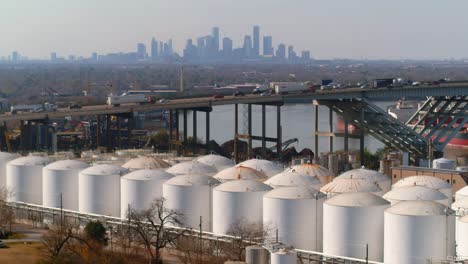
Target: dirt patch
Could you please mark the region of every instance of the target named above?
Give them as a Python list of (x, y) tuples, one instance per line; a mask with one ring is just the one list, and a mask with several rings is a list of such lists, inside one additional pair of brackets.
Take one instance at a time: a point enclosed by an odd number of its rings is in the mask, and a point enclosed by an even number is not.
[(5, 264), (14, 264), (18, 263), (27, 264), (34, 264), (38, 262), (41, 258), (41, 251), (43, 247), (41, 243), (5, 243), (9, 248), (0, 248), (0, 263)]

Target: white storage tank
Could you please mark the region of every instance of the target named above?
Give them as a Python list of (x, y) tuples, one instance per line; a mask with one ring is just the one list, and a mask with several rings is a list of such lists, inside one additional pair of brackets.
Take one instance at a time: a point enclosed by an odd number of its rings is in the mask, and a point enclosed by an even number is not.
[(283, 171), (283, 167), (279, 164), (268, 160), (260, 159), (250, 159), (238, 164), (243, 166), (252, 168), (262, 172), (269, 177), (271, 177)]
[(121, 218), (126, 219), (129, 206), (133, 210), (143, 210), (148, 209), (151, 204), (154, 200), (162, 197), (162, 187), (163, 183), (173, 177), (173, 175), (164, 171), (155, 169), (144, 169), (131, 172), (121, 177)]
[(295, 251), (286, 249), (281, 249), (274, 251), (270, 252), (270, 264), (296, 264), (297, 262), (297, 254)]
[(100, 164), (87, 168), (79, 173), (79, 211), (83, 213), (99, 214), (104, 215), (118, 217), (121, 215), (120, 208), (120, 177), (129, 171), (126, 169), (115, 165), (107, 164)]
[(397, 188), (405, 186), (413, 186), (415, 185), (422, 186), (440, 191), (441, 192), (446, 195), (449, 199), (450, 203), (452, 202), (453, 190), (452, 185), (449, 183), (443, 180), (436, 177), (430, 176), (409, 176), (411, 177), (406, 177), (400, 180), (392, 186), (394, 187), (392, 188)]
[(403, 201), (393, 206), (385, 211), (385, 237), (384, 262), (390, 264), (425, 264), (430, 260), (439, 261), (453, 255), (454, 251), (454, 219), (453, 215), (446, 215), (446, 207), (438, 203), (430, 201)]
[(363, 192), (372, 193), (381, 196), (383, 193), (382, 189), (375, 183), (367, 180), (359, 179), (341, 179), (339, 180), (335, 180), (323, 186), (320, 191), (324, 193), (329, 197), (331, 197), (337, 194), (355, 192)]
[(195, 161), (209, 165), (214, 167), (219, 171), (220, 171), (226, 168), (231, 167), (235, 165), (235, 162), (232, 160), (220, 155), (210, 154), (208, 155), (202, 156), (195, 159)]
[(464, 198), (468, 198), (468, 186), (466, 186), (462, 188), (455, 193), (455, 201), (457, 201)]
[(269, 178), (262, 172), (248, 167), (246, 167), (241, 165), (237, 165), (232, 167), (226, 168), (222, 170), (213, 176), (215, 178), (221, 182), (225, 182), (226, 181), (243, 179), (248, 180), (256, 180), (262, 182)]
[(227, 181), (214, 188), (213, 193), (213, 232), (217, 234), (229, 234), (232, 226), (241, 222), (244, 224), (261, 225), (263, 220), (262, 215), (263, 209), (263, 195), (273, 189), (269, 186), (255, 180), (238, 180), (234, 181)]
[(276, 231), (277, 231), (279, 242), (304, 250), (317, 251), (321, 251), (322, 231), (322, 216), (324, 195), (312, 187), (297, 186), (291, 187), (280, 187), (270, 191), (263, 196), (263, 225), (272, 231), (270, 235), (272, 239), (276, 237)]
[(337, 195), (325, 201), (323, 211), (323, 251), (325, 254), (349, 257), (362, 259), (366, 259), (366, 245), (368, 245), (368, 260), (382, 262), (384, 253), (384, 210), (390, 207), (390, 203), (379, 196), (370, 193), (356, 192), (354, 193), (345, 193)]
[(61, 160), (49, 164), (42, 169), (42, 194), (43, 206), (50, 207), (60, 208), (61, 204), (65, 210), (66, 209), (77, 211), (78, 209), (78, 196), (79, 172), (90, 166), (86, 163), (75, 160)]
[(192, 175), (190, 174), (199, 175), (203, 175), (212, 176), (218, 172), (216, 168), (210, 165), (206, 165), (206, 164), (194, 161), (187, 161), (185, 162), (179, 163), (174, 165), (168, 169), (166, 171), (174, 175)]
[(385, 175), (373, 170), (365, 169), (363, 166), (362, 168), (350, 170), (343, 173), (334, 179), (334, 180), (345, 179), (361, 179), (368, 180), (372, 182), (376, 182), (379, 187), (385, 192), (389, 191), (391, 188), (391, 179)]
[(468, 214), (468, 197), (457, 200), (453, 203), (451, 207), (456, 213), (457, 216), (464, 216)]
[(163, 196), (166, 200), (166, 205), (168, 209), (176, 211), (183, 215), (183, 225), (188, 228), (199, 229), (200, 217), (202, 217), (202, 229), (205, 231), (212, 231), (212, 189), (219, 184), (219, 181), (209, 176), (203, 175), (195, 175), (183, 175), (177, 176), (167, 181), (163, 185)]
[(25, 156), (12, 160), (7, 163), (6, 176), (6, 184), (9, 195), (8, 201), (29, 203), (42, 205), (42, 168), (50, 162), (49, 158), (37, 156)]
[(461, 259), (468, 259), (468, 215), (465, 215), (465, 216), (458, 219), (457, 220), (456, 240), (457, 248), (457, 256)]
[(6, 166), (8, 162), (15, 159), (19, 157), (19, 155), (15, 153), (1, 152), (0, 153), (0, 190), (4, 188), (6, 188)]
[(171, 165), (163, 160), (157, 157), (151, 156), (145, 156), (143, 157), (133, 158), (121, 166), (130, 170), (151, 169), (165, 169), (171, 167)]
[(269, 185), (274, 188), (282, 187), (295, 186), (311, 186), (317, 189), (319, 189), (323, 186), (319, 178), (315, 176), (311, 176), (304, 173), (298, 172), (294, 169), (290, 168), (268, 179), (264, 183)]
[(318, 164), (304, 163), (305, 164), (295, 165), (290, 168), (293, 169), (297, 172), (307, 174), (307, 175), (319, 178), (322, 183), (324, 184), (329, 182), (330, 174), (329, 170), (326, 168)]
[(456, 166), (456, 161), (454, 160), (444, 158), (441, 158), (433, 160), (433, 168), (436, 169), (442, 169), (455, 170)]
[(439, 191), (421, 186), (414, 185), (416, 186), (407, 186), (393, 189), (382, 196), (385, 199), (389, 201), (393, 205), (399, 202), (404, 201), (424, 200), (428, 201), (432, 201), (440, 203), (446, 206), (450, 206), (450, 203), (447, 196)]

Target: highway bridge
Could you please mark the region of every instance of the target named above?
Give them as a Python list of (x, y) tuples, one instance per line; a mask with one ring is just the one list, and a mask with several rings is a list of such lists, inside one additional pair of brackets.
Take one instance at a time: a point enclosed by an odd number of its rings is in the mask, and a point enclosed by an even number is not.
[[(252, 140), (258, 140), (262, 142), (263, 155), (266, 155), (266, 142), (272, 142), (276, 143), (278, 153), (280, 153), (282, 143), (281, 112), (280, 108), (285, 103), (299, 100), (308, 100), (316, 106), (323, 105), (343, 116), (346, 122), (352, 123), (361, 129), (362, 133), (366, 131), (387, 145), (395, 147), (407, 152), (418, 158), (425, 158), (430, 155), (427, 150), (430, 142), (419, 131), (431, 131), (430, 127), (426, 129), (413, 129), (390, 116), (384, 111), (371, 103), (372, 99), (412, 97), (449, 98), (446, 109), (454, 99), (463, 102), (455, 113), (457, 118), (464, 118), (459, 122), (464, 124), (468, 121), (467, 110), (468, 82), (458, 82), (441, 84), (387, 88), (371, 88), (367, 89), (355, 88), (319, 90), (280, 95), (275, 94), (263, 96), (259, 95), (233, 96), (227, 96), (220, 98), (209, 97), (176, 99), (162, 103), (148, 104), (126, 104), (118, 106), (100, 105), (88, 106), (77, 109), (61, 108), (53, 112), (6, 114), (0, 116), (0, 124), (10, 121), (21, 121), (22, 135), (21, 146), (23, 150), (34, 149), (31, 145), (31, 124), (47, 123), (51, 120), (82, 116), (96, 116), (97, 127), (101, 128), (101, 122), (105, 122), (105, 129), (98, 129), (96, 137), (98, 147), (104, 140), (109, 152), (114, 145), (113, 140), (120, 147), (120, 134), (115, 141), (110, 132), (112, 116), (117, 117), (117, 127), (120, 132), (120, 117), (132, 118), (134, 112), (147, 112), (157, 110), (164, 110), (169, 111), (169, 133), (172, 141), (179, 141), (179, 113), (183, 112), (183, 132), (182, 143), (187, 142), (187, 111), (193, 111), (193, 124), (197, 123), (197, 112), (206, 112), (206, 137), (208, 145), (210, 137), (209, 115), (213, 107), (221, 105), (235, 105), (234, 118), (235, 130), (233, 134), (235, 142), (240, 138), (247, 139), (249, 144), (249, 157), (251, 153)], [(277, 138), (266, 137), (266, 106), (273, 106), (277, 108)], [(238, 104), (248, 105), (248, 134), (244, 135), (238, 133)], [(252, 105), (262, 105), (261, 135), (252, 135)], [(333, 151), (333, 137), (339, 135), (331, 130), (333, 121), (330, 113), (330, 132), (320, 132), (317, 128), (318, 117), (316, 108), (315, 124), (316, 143), (319, 136), (326, 136), (330, 138), (330, 145), (329, 150)], [(347, 140), (350, 135), (345, 130), (345, 152), (347, 149)], [(197, 138), (196, 124), (193, 128), (192, 137)], [(234, 144), (234, 157), (237, 161), (237, 144)], [(437, 110), (434, 106), (431, 115), (437, 117)], [(361, 155), (363, 152), (363, 134), (361, 134)], [(449, 112), (444, 114), (444, 119), (454, 114)], [(176, 133), (173, 139), (173, 129)]]

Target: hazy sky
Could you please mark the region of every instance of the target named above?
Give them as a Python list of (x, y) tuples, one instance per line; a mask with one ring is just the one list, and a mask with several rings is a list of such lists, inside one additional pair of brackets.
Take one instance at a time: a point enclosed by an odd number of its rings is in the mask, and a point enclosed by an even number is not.
[(135, 50), (137, 41), (148, 43), (154, 35), (159, 41), (172, 37), (176, 51), (180, 52), (188, 38), (209, 34), (212, 26), (219, 26), (221, 37), (226, 35), (233, 38), (235, 47), (240, 45), (244, 35), (251, 34), (253, 24), (261, 25), (261, 34), (272, 35), (275, 47), (279, 42), (295, 45), (296, 50), (309, 49), (314, 58), (388, 58), (392, 59), (411, 58), (423, 59), (468, 57), (468, 1), (464, 0), (0, 0), (0, 56), (5, 56), (16, 50), (22, 54), (37, 58), (49, 57), (50, 51), (56, 51), (60, 56), (75, 54), (88, 56), (94, 51), (101, 53)]

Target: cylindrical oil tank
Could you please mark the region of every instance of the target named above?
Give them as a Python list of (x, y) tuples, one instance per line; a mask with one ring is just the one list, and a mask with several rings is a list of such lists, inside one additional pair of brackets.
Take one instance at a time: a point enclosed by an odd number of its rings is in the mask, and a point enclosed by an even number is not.
[(404, 201), (394, 205), (385, 211), (385, 236), (384, 262), (390, 264), (419, 264), (428, 263), (428, 260), (439, 261), (446, 258), (454, 253), (454, 215), (446, 215), (446, 207), (438, 203), (430, 201)]
[(75, 160), (61, 160), (49, 164), (42, 169), (42, 197), (44, 206), (60, 208), (61, 206), (66, 209), (77, 211), (78, 209), (78, 200), (79, 172), (90, 166), (86, 163)]
[(448, 197), (439, 191), (421, 186), (414, 185), (416, 186), (407, 186), (393, 189), (386, 193), (382, 197), (387, 200), (393, 205), (399, 202), (404, 201), (424, 200), (428, 201), (432, 201), (440, 203), (446, 206), (449, 206), (450, 202), (448, 201)]
[(295, 251), (286, 249), (281, 249), (274, 251), (270, 252), (270, 264), (296, 264), (297, 262), (297, 254)]
[(326, 168), (318, 164), (304, 163), (305, 164), (295, 165), (290, 168), (294, 170), (297, 172), (307, 174), (307, 175), (319, 178), (323, 185), (329, 182), (332, 175), (330, 175), (329, 170)]
[(126, 169), (115, 165), (107, 164), (99, 164), (101, 165), (96, 165), (83, 170), (79, 174), (79, 211), (83, 213), (100, 214), (109, 216), (120, 217), (120, 203), (121, 198), (120, 191), (120, 177), (129, 171)]
[(337, 194), (355, 192), (366, 192), (375, 194), (381, 196), (383, 193), (382, 189), (374, 182), (368, 180), (360, 179), (338, 179), (340, 180), (335, 180), (323, 186), (320, 191), (324, 193), (329, 197), (331, 197)]
[(468, 186), (466, 186), (462, 188), (455, 193), (455, 201), (457, 201), (464, 198), (468, 198)]
[(356, 169), (351, 170), (343, 173), (334, 179), (334, 180), (345, 179), (362, 179), (377, 183), (377, 185), (381, 188), (383, 192), (388, 192), (391, 188), (391, 179), (388, 177), (376, 171), (367, 169), (366, 170), (363, 166), (362, 168)]
[(456, 161), (454, 160), (444, 158), (441, 158), (433, 160), (433, 168), (436, 169), (443, 169), (454, 170), (456, 167)]
[(273, 238), (278, 238), (279, 242), (301, 249), (313, 251), (320, 251), (322, 238), (322, 216), (324, 196), (317, 190), (312, 187), (297, 186), (291, 187), (280, 187), (272, 190), (265, 194), (263, 198), (263, 225), (269, 230), (271, 230), (270, 235)]
[(151, 169), (165, 169), (171, 167), (171, 165), (163, 160), (157, 157), (151, 156), (146, 156), (142, 157), (134, 158), (126, 162), (122, 167), (126, 168), (130, 170)]
[(209, 165), (214, 167), (219, 171), (220, 171), (226, 168), (231, 167), (235, 165), (235, 162), (232, 160), (220, 155), (211, 154), (199, 157), (195, 160), (195, 161)]
[(226, 181), (243, 179), (248, 180), (256, 180), (262, 182), (269, 178), (262, 172), (255, 169), (254, 169), (240, 165), (237, 165), (232, 167), (226, 168), (222, 170), (213, 176), (213, 177), (221, 182), (225, 182)]
[(271, 177), (283, 171), (283, 167), (277, 163), (268, 160), (260, 159), (250, 159), (238, 164), (243, 166), (252, 168), (262, 172), (268, 176), (266, 177)]
[(29, 203), (42, 205), (42, 168), (49, 163), (49, 159), (45, 157), (35, 156), (25, 156), (27, 157), (22, 157), (12, 160), (7, 163), (6, 176), (6, 184), (9, 197), (8, 201)]
[(233, 226), (240, 224), (256, 226), (258, 227), (262, 226), (263, 199), (263, 195), (273, 189), (269, 186), (255, 180), (236, 180), (234, 181), (228, 181), (221, 184), (213, 189), (213, 232), (217, 234), (230, 234)]
[(151, 204), (154, 200), (162, 197), (162, 187), (163, 183), (173, 177), (173, 175), (164, 171), (155, 169), (144, 169), (131, 172), (121, 177), (121, 218), (127, 218), (128, 210), (129, 206), (133, 210), (143, 210), (148, 209)]
[(168, 209), (176, 211), (183, 215), (182, 225), (189, 228), (199, 229), (200, 219), (202, 222), (202, 229), (205, 231), (212, 231), (212, 189), (219, 184), (219, 181), (209, 176), (203, 175), (191, 175), (180, 175), (166, 181), (163, 185), (163, 196), (166, 200), (166, 205)]
[(290, 168), (270, 178), (264, 182), (274, 188), (282, 187), (299, 186), (311, 186), (319, 190), (322, 186), (320, 179), (316, 176), (311, 176), (307, 174), (295, 171), (297, 170)]
[(468, 214), (468, 197), (464, 197), (466, 198), (459, 199), (452, 204), (451, 208), (455, 211), (457, 216), (464, 216)]
[(266, 249), (259, 245), (251, 245), (253, 246), (248, 246), (245, 248), (246, 260), (245, 262), (248, 264), (268, 264), (269, 253)]
[(1, 152), (0, 153), (0, 189), (6, 188), (6, 166), (8, 162), (15, 159), (19, 157), (19, 155), (15, 153)]
[(465, 215), (465, 216), (458, 219), (457, 220), (456, 238), (457, 250), (457, 256), (461, 258), (462, 259), (468, 259), (468, 215)]
[(218, 172), (216, 168), (210, 165), (206, 165), (206, 164), (195, 161), (187, 161), (185, 162), (179, 163), (174, 165), (168, 169), (166, 171), (174, 175), (192, 175), (190, 174), (197, 175), (203, 175), (212, 176)]
[(323, 251), (325, 254), (349, 257), (362, 259), (366, 259), (366, 245), (368, 248), (368, 254), (369, 260), (381, 262), (383, 260), (384, 224), (383, 212), (390, 207), (390, 203), (379, 196), (369, 193), (357, 192), (355, 193), (345, 193), (337, 195), (325, 201), (323, 211)]
[(436, 177), (430, 176), (409, 176), (411, 177), (406, 177), (400, 180), (392, 186), (394, 187), (392, 188), (397, 188), (405, 186), (413, 186), (415, 185), (422, 186), (440, 191), (448, 197), (451, 204), (453, 193), (453, 189), (451, 184), (443, 180)]

